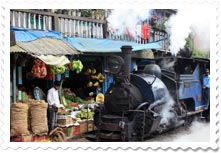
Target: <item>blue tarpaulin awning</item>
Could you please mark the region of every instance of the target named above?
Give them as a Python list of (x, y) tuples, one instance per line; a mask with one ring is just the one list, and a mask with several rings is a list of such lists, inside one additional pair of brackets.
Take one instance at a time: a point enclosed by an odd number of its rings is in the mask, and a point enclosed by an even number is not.
[(138, 51), (156, 49), (161, 49), (161, 47), (158, 42), (153, 42), (146, 44), (140, 44), (133, 42), (117, 40), (98, 38), (92, 38), (72, 37), (63, 37), (59, 32), (55, 31), (39, 31), (11, 28), (11, 30), (15, 31), (15, 38), (16, 42), (26, 43), (29, 42), (33, 42), (39, 39), (46, 38), (50, 38), (55, 39), (66, 42), (68, 44), (80, 52), (87, 53), (108, 53), (121, 52), (121, 47), (125, 45), (130, 46), (132, 46), (133, 50), (134, 51)]
[(18, 42), (28, 42), (33, 41), (40, 38), (53, 38), (57, 39), (64, 40), (60, 33), (61, 32), (53, 31), (54, 30), (40, 31), (39, 29), (39, 31), (31, 29), (22, 28), (18, 28), (12, 27), (9, 29), (12, 31), (14, 31), (15, 35), (15, 40)]
[(121, 52), (121, 47), (125, 45), (133, 46), (132, 47), (134, 52), (135, 51), (152, 49), (161, 49), (161, 48), (158, 42), (156, 42), (145, 44), (140, 44), (133, 42), (123, 41), (107, 39), (88, 38), (78, 38), (66, 37), (65, 40), (76, 49), (81, 52), (88, 53), (93, 53), (91, 52), (98, 53), (102, 53), (117, 52)]

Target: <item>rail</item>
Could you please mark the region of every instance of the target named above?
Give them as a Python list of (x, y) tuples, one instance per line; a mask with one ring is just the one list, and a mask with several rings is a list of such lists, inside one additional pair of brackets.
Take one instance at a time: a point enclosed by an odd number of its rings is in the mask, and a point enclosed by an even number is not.
[(54, 30), (60, 32), (64, 36), (75, 37), (96, 38), (106, 38), (105, 32), (106, 30), (105, 26), (106, 26), (106, 20), (91, 19), (84, 17), (74, 16), (70, 15), (58, 14), (50, 12), (46, 12), (34, 10), (22, 9), (12, 9), (10, 12), (10, 20), (11, 26), (15, 27), (32, 29), (39, 30)]
[[(78, 16), (78, 14), (59, 14), (51, 12), (46, 12), (38, 10), (22, 9), (10, 9), (10, 23), (12, 27), (25, 28), (29, 29), (46, 31), (47, 30), (54, 30), (60, 32), (63, 36), (72, 37), (96, 38), (107, 38), (115, 40), (129, 41), (138, 43), (139, 44), (145, 44), (149, 42), (158, 41), (163, 50), (168, 50), (169, 42), (166, 32), (162, 30), (155, 27), (150, 27), (149, 33), (150, 37), (149, 41), (143, 39), (139, 36), (135, 38), (128, 35), (123, 35), (108, 29), (108, 22), (104, 19), (90, 18)], [(136, 25), (139, 27), (142, 25)]]

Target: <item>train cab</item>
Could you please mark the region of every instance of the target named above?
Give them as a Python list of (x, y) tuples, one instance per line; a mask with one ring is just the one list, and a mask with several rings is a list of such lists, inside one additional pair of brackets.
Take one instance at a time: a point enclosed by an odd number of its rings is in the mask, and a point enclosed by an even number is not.
[(167, 58), (159, 59), (158, 58), (157, 63), (160, 67), (162, 72), (162, 80), (167, 87), (170, 93), (177, 102), (181, 102), (185, 106), (187, 110), (190, 115), (206, 110), (209, 108), (209, 103), (205, 101), (203, 97), (204, 97), (202, 87), (202, 79), (205, 72), (205, 70), (210, 68), (210, 62), (208, 59), (190, 58), (185, 58), (177, 57), (175, 58)]

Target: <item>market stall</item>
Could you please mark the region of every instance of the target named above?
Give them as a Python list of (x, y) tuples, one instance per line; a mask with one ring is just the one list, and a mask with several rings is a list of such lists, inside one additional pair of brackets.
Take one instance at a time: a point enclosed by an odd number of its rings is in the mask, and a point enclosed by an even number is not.
[[(34, 58), (33, 64), (30, 69), (32, 74), (35, 78), (42, 79), (41, 82), (45, 79), (53, 80), (56, 75), (61, 75), (60, 97), (61, 105), (62, 107), (58, 109), (57, 127), (59, 127), (65, 135), (65, 137), (70, 138), (84, 133), (89, 132), (94, 130), (93, 118), (94, 112), (94, 108), (96, 104), (102, 102), (105, 100), (100, 98), (94, 99), (83, 99), (77, 96), (74, 92), (69, 89), (61, 87), (63, 82), (67, 76), (66, 73), (67, 71), (77, 73), (75, 74), (82, 72), (83, 66), (80, 60), (72, 60), (71, 62), (64, 65), (48, 65), (50, 60), (44, 60), (48, 62), (44, 63), (40, 58)], [(32, 96), (27, 94), (26, 98), (19, 98), (24, 96), (18, 96), (18, 98), (12, 105), (11, 127), (11, 141), (50, 141), (47, 124), (47, 108), (48, 104), (43, 100), (34, 100)], [(15, 113), (18, 111), (22, 112), (22, 109), (15, 109), (19, 106), (23, 106), (24, 112), (21, 118), (15, 118), (20, 116)], [(33, 122), (38, 127), (44, 127), (44, 130), (38, 129), (30, 128)], [(43, 107), (39, 105), (44, 105), (44, 113), (36, 106)], [(36, 121), (34, 119), (33, 115), (35, 113)], [(19, 131), (21, 129), (26, 129), (26, 131)], [(18, 132), (14, 134), (13, 131), (18, 131)], [(35, 109), (34, 113), (32, 113), (33, 109)], [(17, 121), (21, 121), (18, 124)], [(42, 115), (37, 115), (38, 113)], [(44, 123), (44, 125), (41, 124)]]
[[(90, 78), (91, 76), (96, 74), (95, 69), (94, 72), (90, 71), (90, 73), (88, 73), (88, 69), (84, 68), (84, 66), (80, 60), (72, 60), (72, 61), (65, 69), (65, 70), (62, 75), (60, 90), (61, 88), (61, 97), (60, 97), (62, 104), (65, 107), (58, 110), (57, 126), (63, 129), (63, 131), (68, 139), (70, 138), (77, 137), (85, 133), (95, 130), (93, 119), (94, 111), (95, 106), (99, 104), (104, 102), (104, 97), (102, 93), (98, 94), (94, 99), (92, 94), (90, 97), (86, 96), (82, 98), (81, 97), (80, 98), (78, 93), (73, 92), (70, 88), (66, 88), (63, 84), (64, 84), (64, 82), (70, 83), (71, 82), (77, 82), (82, 80), (83, 78), (80, 80), (75, 80), (71, 81), (66, 79), (70, 77), (68, 74), (72, 73), (75, 75), (81, 74), (86, 76)], [(99, 78), (96, 79), (104, 80), (103, 75), (100, 74), (102, 73), (98, 73)], [(93, 84), (94, 89), (95, 88), (99, 87), (99, 84)], [(92, 88), (87, 85), (86, 88)]]
[[(96, 100), (82, 99), (79, 97), (72, 91), (62, 87), (63, 82), (68, 78), (68, 73), (70, 72), (76, 75), (83, 72), (83, 65), (81, 61), (77, 59), (77, 55), (73, 61), (70, 57), (71, 57), (80, 53), (61, 39), (45, 37), (47, 34), (44, 33), (44, 38), (38, 36), (43, 32), (35, 33), (32, 31), (30, 36), (36, 36), (34, 40), (24, 39), (24, 37), (20, 37), (23, 41), (19, 40), (19, 31), (15, 33), (16, 43), (11, 48), (11, 66), (12, 70), (11, 77), (11, 101), (11, 118), (10, 122), (11, 128), (11, 141), (14, 142), (60, 141), (64, 141), (66, 137), (70, 137), (94, 130), (93, 121), (93, 108), (96, 104)], [(48, 89), (51, 87), (54, 80), (60, 80), (61, 82), (60, 99), (61, 103), (64, 107), (58, 111), (58, 121), (57, 128), (52, 133), (48, 133), (47, 120), (47, 111), (48, 105), (46, 100), (35, 100), (32, 94), (32, 83), (38, 80), (39, 86), (40, 86), (46, 94)], [(31, 33), (22, 31), (22, 35)]]

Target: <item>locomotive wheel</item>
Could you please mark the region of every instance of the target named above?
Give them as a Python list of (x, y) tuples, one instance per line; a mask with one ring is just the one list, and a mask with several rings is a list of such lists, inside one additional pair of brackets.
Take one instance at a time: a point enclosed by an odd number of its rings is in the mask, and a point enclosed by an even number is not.
[(138, 113), (140, 112), (136, 113), (135, 118), (134, 127), (134, 131), (136, 132), (136, 136), (132, 139), (136, 141), (143, 140), (144, 134), (145, 122), (144, 117), (144, 113)]
[(134, 117), (134, 130), (136, 134), (133, 139), (132, 141), (142, 141), (144, 140), (145, 136), (151, 129), (153, 122), (152, 120), (145, 115), (145, 113), (141, 113), (139, 111)]

